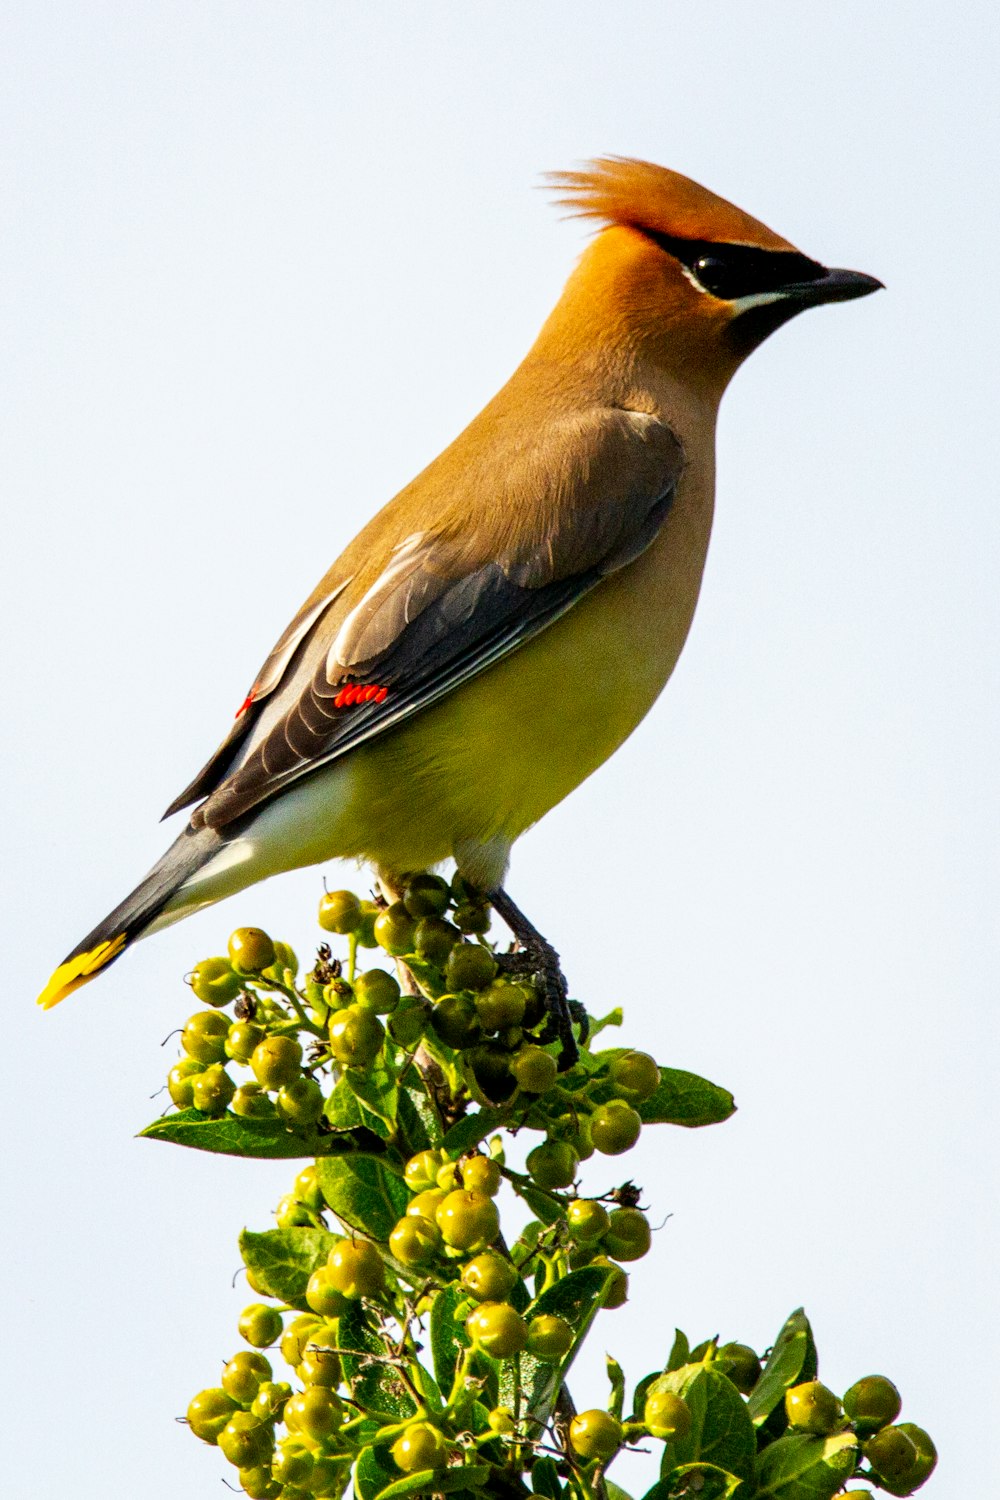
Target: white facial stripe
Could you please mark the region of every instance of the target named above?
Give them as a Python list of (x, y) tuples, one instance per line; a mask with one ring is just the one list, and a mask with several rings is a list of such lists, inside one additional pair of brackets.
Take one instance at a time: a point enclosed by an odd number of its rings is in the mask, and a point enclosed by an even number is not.
[(731, 300), (730, 304), (738, 314), (752, 308), (771, 304), (781, 300), (788, 294), (782, 290), (773, 290), (771, 291), (758, 293)]

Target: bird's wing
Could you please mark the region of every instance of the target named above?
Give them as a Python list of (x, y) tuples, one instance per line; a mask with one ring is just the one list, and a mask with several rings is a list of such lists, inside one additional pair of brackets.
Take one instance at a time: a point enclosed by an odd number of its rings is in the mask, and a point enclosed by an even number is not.
[[(531, 441), (520, 438), (506, 451), (493, 449), (481, 472), (466, 468), (459, 485), (462, 492), (427, 529), (409, 531), (392, 545), (373, 581), (360, 591), (353, 578), (336, 610), (314, 597), (311, 615), (294, 639), (292, 626), (268, 661), (284, 660), (279, 712), (257, 718), (232, 769), (211, 788), (213, 766), (225, 772), (225, 745), (192, 786), (208, 798), (194, 813), (193, 824), (223, 827), (280, 792), (284, 787), (425, 709), (542, 631), (611, 573), (635, 560), (654, 539), (669, 509), (682, 466), (681, 448), (667, 425), (641, 412), (604, 408), (555, 420)], [(356, 554), (364, 532), (341, 562)], [(286, 674), (297, 651), (297, 670)], [(433, 465), (425, 484), (434, 487)]]

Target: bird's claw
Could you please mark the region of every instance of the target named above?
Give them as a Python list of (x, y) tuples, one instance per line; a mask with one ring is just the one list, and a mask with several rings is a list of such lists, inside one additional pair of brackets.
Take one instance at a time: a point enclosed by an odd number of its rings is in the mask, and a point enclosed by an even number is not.
[(560, 1041), (559, 1070), (568, 1071), (578, 1059), (578, 1047), (571, 1025), (575, 1018), (584, 1028), (586, 1013), (580, 1002), (569, 1000), (567, 982), (562, 971), (558, 954), (544, 939), (526, 942), (524, 946), (512, 952), (498, 957), (501, 972), (532, 978), (541, 993), (548, 1020), (538, 1040), (543, 1044)]

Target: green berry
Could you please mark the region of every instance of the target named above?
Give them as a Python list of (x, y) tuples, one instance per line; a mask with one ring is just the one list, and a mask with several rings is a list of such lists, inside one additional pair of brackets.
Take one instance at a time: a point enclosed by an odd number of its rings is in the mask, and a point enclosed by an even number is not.
[(216, 1007), (223, 1007), (236, 998), (243, 988), (243, 981), (234, 971), (228, 957), (211, 957), (198, 963), (187, 978), (197, 998), (204, 1003)]
[(355, 893), (345, 890), (324, 893), (319, 904), (318, 918), (320, 927), (325, 931), (341, 935), (350, 935), (361, 923), (361, 904)]
[(419, 1193), (435, 1188), (438, 1171), (447, 1159), (442, 1151), (434, 1149), (427, 1149), (418, 1152), (408, 1160), (404, 1168), (404, 1181), (411, 1191)]
[(817, 1435), (829, 1435), (843, 1427), (843, 1412), (840, 1402), (830, 1389), (816, 1379), (792, 1387), (785, 1392), (785, 1410), (790, 1426), (798, 1430)]
[(270, 937), (261, 929), (254, 927), (244, 927), (234, 931), (228, 940), (229, 957), (234, 969), (243, 974), (257, 974), (274, 964), (276, 957), (275, 946)]
[(229, 1020), (214, 1010), (197, 1012), (188, 1019), (181, 1033), (181, 1044), (184, 1051), (189, 1057), (206, 1065), (223, 1061), (225, 1057), (225, 1041), (229, 1028)]
[(313, 1338), (303, 1352), (301, 1359), (296, 1367), (296, 1373), (304, 1384), (324, 1386), (329, 1389), (336, 1389), (340, 1383), (342, 1375), (339, 1357), (335, 1350), (336, 1338), (331, 1334), (322, 1334), (317, 1336), (321, 1340), (328, 1339), (330, 1343), (317, 1342), (317, 1338)]
[(423, 1001), (408, 1001), (393, 1012), (388, 1021), (388, 1030), (394, 1042), (408, 1050), (414, 1049), (421, 1039), (426, 1028), (428, 1008)]
[(443, 1434), (427, 1422), (418, 1422), (408, 1427), (392, 1446), (391, 1453), (396, 1466), (405, 1473), (416, 1473), (445, 1467), (448, 1456), (448, 1444)]
[(385, 1265), (375, 1246), (368, 1240), (359, 1238), (340, 1240), (329, 1253), (327, 1265), (330, 1284), (349, 1299), (370, 1298), (377, 1296), (383, 1289), (385, 1282)]
[(937, 1450), (929, 1434), (914, 1423), (901, 1423), (898, 1428), (912, 1441), (917, 1451), (917, 1458), (909, 1477), (910, 1493), (923, 1484), (933, 1471), (937, 1463)]
[(476, 1253), (484, 1249), (495, 1240), (499, 1231), (499, 1215), (495, 1204), (489, 1196), (482, 1192), (462, 1189), (449, 1193), (437, 1209), (436, 1220), (443, 1239), (448, 1246), (465, 1252)]
[(641, 1129), (641, 1117), (631, 1106), (622, 1101), (614, 1099), (596, 1108), (590, 1117), (590, 1134), (594, 1146), (599, 1152), (609, 1155), (619, 1155), (630, 1149), (638, 1139)]
[(302, 1059), (302, 1047), (293, 1037), (279, 1035), (267, 1037), (255, 1047), (250, 1060), (250, 1066), (258, 1082), (266, 1089), (276, 1090), (290, 1083), (300, 1075)]
[(585, 1243), (591, 1243), (601, 1238), (606, 1232), (610, 1223), (609, 1214), (602, 1204), (593, 1200), (577, 1199), (569, 1204), (566, 1211), (568, 1225), (575, 1240)]
[(492, 1158), (479, 1154), (463, 1158), (459, 1164), (462, 1186), (467, 1189), (482, 1192), (494, 1198), (501, 1187), (502, 1177), (499, 1163)]
[(354, 936), (359, 947), (373, 949), (377, 947), (378, 943), (374, 933), (374, 925), (383, 908), (377, 902), (364, 901), (360, 902), (360, 920), (354, 931)]
[(598, 1256), (590, 1261), (590, 1265), (611, 1273), (605, 1292), (601, 1300), (601, 1306), (608, 1311), (619, 1308), (628, 1300), (629, 1276), (617, 1265), (605, 1256)]
[(279, 941), (274, 942), (275, 957), (274, 962), (263, 971), (265, 977), (270, 979), (277, 983), (284, 983), (286, 972), (290, 972), (293, 978), (298, 972), (299, 962), (294, 950), (286, 943)]
[(475, 1046), (481, 1041), (483, 1033), (477, 1010), (472, 1000), (463, 995), (449, 994), (443, 996), (434, 1006), (431, 1013), (431, 1026), (436, 1035), (448, 1046), (458, 1050), (464, 1050)]
[(607, 1412), (599, 1409), (591, 1409), (578, 1414), (571, 1422), (569, 1430), (569, 1441), (574, 1452), (586, 1462), (596, 1459), (607, 1461), (613, 1457), (621, 1445), (623, 1434), (621, 1423)]
[(249, 1082), (240, 1086), (236, 1091), (231, 1102), (230, 1107), (233, 1113), (243, 1118), (266, 1118), (275, 1116), (275, 1105), (259, 1083)]
[(527, 1352), (545, 1361), (555, 1362), (559, 1360), (569, 1351), (574, 1339), (573, 1327), (565, 1320), (559, 1316), (547, 1314), (539, 1314), (528, 1322)]
[(529, 1152), (526, 1161), (528, 1172), (539, 1187), (548, 1190), (562, 1189), (571, 1185), (576, 1176), (579, 1163), (576, 1153), (571, 1145), (564, 1141), (547, 1140)]
[(285, 1229), (310, 1226), (314, 1223), (311, 1211), (293, 1194), (287, 1194), (280, 1199), (275, 1211), (275, 1220), (279, 1229)]
[(285, 1382), (271, 1382), (265, 1381), (261, 1385), (251, 1404), (251, 1413), (260, 1421), (269, 1421), (281, 1418), (284, 1406), (291, 1394), (291, 1386)]
[(218, 1446), (227, 1460), (238, 1468), (251, 1468), (262, 1463), (270, 1456), (273, 1446), (273, 1430), (269, 1424), (261, 1424), (250, 1412), (236, 1411), (218, 1436)]
[(374, 935), (379, 945), (391, 956), (400, 956), (412, 953), (414, 949), (416, 922), (401, 900), (381, 911), (374, 924)]
[(222, 1377), (222, 1388), (236, 1401), (244, 1405), (251, 1403), (255, 1398), (262, 1383), (271, 1380), (272, 1367), (264, 1356), (254, 1351), (240, 1351), (225, 1366)]
[(901, 1410), (901, 1397), (895, 1385), (884, 1376), (872, 1375), (863, 1378), (853, 1384), (845, 1394), (843, 1400), (844, 1410), (861, 1438), (867, 1438), (883, 1427), (895, 1422)]
[(907, 1494), (906, 1487), (918, 1464), (918, 1449), (911, 1436), (900, 1426), (887, 1426), (878, 1432), (863, 1445), (863, 1452), (880, 1481), (886, 1481), (899, 1485), (898, 1493)]
[(188, 1423), (194, 1435), (209, 1444), (217, 1443), (219, 1435), (238, 1408), (238, 1403), (223, 1388), (209, 1388), (198, 1393), (189, 1404), (186, 1415)]
[(264, 1027), (250, 1021), (236, 1021), (229, 1029), (225, 1039), (224, 1048), (226, 1056), (241, 1064), (248, 1064), (255, 1048), (264, 1038), (266, 1034)]
[(426, 916), (418, 922), (414, 936), (414, 951), (428, 963), (443, 968), (454, 946), (462, 937), (452, 924), (437, 916)]
[(382, 969), (374, 969), (358, 975), (354, 982), (354, 991), (356, 1003), (366, 1009), (379, 1014), (389, 1014), (397, 1008), (400, 998), (400, 986), (394, 976)]
[(265, 1304), (251, 1304), (242, 1312), (238, 1321), (238, 1331), (246, 1341), (257, 1348), (269, 1347), (281, 1337), (283, 1329), (283, 1318), (278, 1310)]
[(309, 1307), (320, 1316), (326, 1318), (338, 1317), (346, 1305), (344, 1296), (338, 1284), (334, 1283), (328, 1266), (322, 1266), (312, 1273), (307, 1284), (305, 1299)]
[(235, 1093), (235, 1084), (221, 1064), (214, 1064), (192, 1078), (192, 1101), (194, 1108), (213, 1117), (219, 1117), (224, 1114)]
[(330, 1024), (330, 1049), (335, 1059), (344, 1067), (365, 1068), (371, 1065), (380, 1052), (385, 1035), (384, 1029), (373, 1012), (356, 1003), (336, 1013)]
[[(281, 1338), (280, 1351), (285, 1362), (294, 1368), (300, 1364), (309, 1345), (322, 1331), (324, 1326), (320, 1318), (303, 1313), (292, 1320)], [(343, 1309), (344, 1301), (340, 1298), (339, 1308)]]
[(666, 1390), (657, 1390), (655, 1382), (647, 1394), (643, 1415), (644, 1424), (652, 1436), (671, 1442), (683, 1441), (689, 1434), (692, 1423), (692, 1414), (687, 1402), (673, 1392)]
[(449, 988), (455, 990), (466, 989), (480, 991), (490, 985), (496, 975), (497, 965), (492, 953), (485, 947), (475, 943), (459, 942), (450, 950), (445, 967), (445, 979)]
[(389, 1236), (388, 1244), (391, 1255), (403, 1265), (409, 1267), (423, 1267), (433, 1262), (441, 1246), (441, 1236), (435, 1222), (425, 1217), (407, 1213), (395, 1226)]
[(295, 1439), (283, 1442), (276, 1452), (271, 1466), (273, 1478), (286, 1486), (306, 1486), (311, 1477), (313, 1470), (313, 1457), (310, 1451)]
[(273, 1479), (270, 1464), (265, 1464), (239, 1470), (239, 1479), (243, 1492), (252, 1500), (278, 1500), (282, 1493), (282, 1485)]
[(513, 1027), (519, 1027), (524, 1019), (526, 1007), (526, 997), (524, 989), (520, 986), (496, 980), (488, 989), (484, 989), (476, 996), (475, 1003), (481, 1024), (486, 1032), (494, 1033)]
[(470, 901), (462, 901), (455, 908), (452, 915), (454, 923), (462, 933), (483, 936), (489, 931), (491, 924), (491, 912), (487, 904)]
[(205, 1065), (191, 1056), (182, 1059), (171, 1068), (167, 1080), (168, 1091), (172, 1102), (180, 1109), (192, 1108), (193, 1100), (192, 1088), (194, 1076), (202, 1071)]
[(477, 1255), (464, 1266), (461, 1275), (461, 1287), (478, 1302), (504, 1302), (519, 1280), (518, 1272), (512, 1263), (496, 1252), (488, 1250)]
[(406, 1215), (424, 1217), (436, 1224), (436, 1217), (437, 1209), (447, 1196), (447, 1192), (435, 1187), (419, 1193), (411, 1200), (406, 1210)]
[(609, 1076), (617, 1094), (622, 1097), (640, 1102), (650, 1097), (658, 1088), (660, 1081), (660, 1071), (654, 1059), (641, 1051), (629, 1051), (615, 1057), (610, 1065)]
[(276, 1102), (278, 1114), (285, 1123), (293, 1126), (306, 1127), (316, 1124), (322, 1114), (324, 1103), (323, 1092), (318, 1082), (310, 1077), (301, 1076), (278, 1091)]
[(310, 1164), (299, 1172), (295, 1179), (294, 1188), (295, 1197), (314, 1211), (321, 1211), (324, 1206), (324, 1201), (318, 1178), (317, 1170), (315, 1165)]
[(415, 875), (411, 878), (403, 894), (403, 904), (410, 915), (418, 919), (428, 917), (441, 917), (450, 904), (451, 894), (448, 884), (442, 877), (424, 872)]
[(503, 1103), (514, 1093), (516, 1085), (509, 1068), (509, 1058), (506, 1051), (502, 1046), (486, 1045), (470, 1050), (468, 1057), (477, 1084), (487, 1099), (495, 1103)]
[(556, 1059), (538, 1045), (529, 1044), (521, 1047), (510, 1063), (510, 1071), (521, 1088), (530, 1093), (545, 1094), (554, 1086), (558, 1075), (558, 1065)]
[(602, 1248), (607, 1255), (618, 1261), (627, 1261), (637, 1260), (647, 1254), (651, 1246), (651, 1233), (648, 1221), (641, 1211), (634, 1208), (621, 1207), (611, 1210), (609, 1228), (602, 1242)]
[(526, 1348), (528, 1340), (528, 1326), (523, 1317), (507, 1303), (483, 1302), (466, 1319), (466, 1328), (472, 1342), (480, 1344), (493, 1358), (502, 1359), (512, 1357)]
[(319, 1442), (338, 1431), (344, 1420), (344, 1413), (342, 1404), (333, 1392), (322, 1386), (309, 1386), (300, 1393), (292, 1396), (284, 1408), (284, 1420), (289, 1431), (300, 1432), (307, 1438)]
[(734, 1341), (721, 1346), (718, 1351), (718, 1360), (721, 1370), (743, 1395), (750, 1395), (762, 1373), (761, 1363), (755, 1351), (749, 1346)]

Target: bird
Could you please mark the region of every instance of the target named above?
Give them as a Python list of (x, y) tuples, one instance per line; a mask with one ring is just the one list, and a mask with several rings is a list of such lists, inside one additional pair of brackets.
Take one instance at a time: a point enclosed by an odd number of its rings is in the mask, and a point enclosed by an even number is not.
[(512, 844), (617, 750), (647, 714), (675, 668), (695, 612), (713, 522), (715, 424), (721, 396), (744, 359), (781, 325), (807, 308), (866, 296), (884, 285), (872, 275), (824, 266), (730, 202), (678, 172), (641, 160), (611, 155), (548, 177), (561, 205), (596, 228), (536, 340), (507, 383), (447, 448), (365, 525), (316, 586), (264, 661), (220, 746), (163, 816), (193, 808), (182, 831), (137, 887), (59, 964), (38, 1000), (48, 1008), (103, 971), (135, 941), (274, 874), (340, 857), (364, 861), (391, 894), (406, 874), (454, 861), (461, 876), (487, 896), (544, 979), (569, 1059), (573, 1056), (559, 956), (504, 889)]

